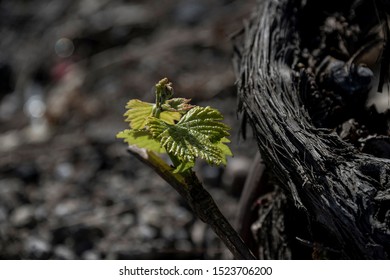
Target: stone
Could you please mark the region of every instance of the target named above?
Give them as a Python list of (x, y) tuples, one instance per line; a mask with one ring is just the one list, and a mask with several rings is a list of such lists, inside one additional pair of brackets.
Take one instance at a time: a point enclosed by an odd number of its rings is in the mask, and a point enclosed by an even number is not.
[(47, 241), (40, 238), (39, 237), (31, 236), (32, 237), (28, 237), (25, 243), (25, 250), (30, 258), (33, 259), (47, 259), (48, 256), (51, 249), (50, 245)]
[(34, 209), (32, 206), (28, 205), (24, 205), (17, 208), (13, 211), (10, 217), (10, 222), (16, 227), (23, 227), (28, 225), (34, 221)]
[(54, 259), (67, 260), (71, 260), (75, 259), (75, 256), (71, 249), (63, 245), (59, 245), (54, 248)]

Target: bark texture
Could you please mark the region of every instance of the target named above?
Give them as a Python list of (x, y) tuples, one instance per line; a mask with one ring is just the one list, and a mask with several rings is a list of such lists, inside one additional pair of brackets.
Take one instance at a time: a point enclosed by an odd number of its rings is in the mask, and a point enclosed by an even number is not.
[[(315, 128), (303, 103), (303, 98), (310, 89), (310, 80), (304, 69), (299, 74), (291, 68), (300, 50), (300, 36), (297, 26), (299, 11), (307, 2), (302, 0), (265, 0), (259, 2), (257, 10), (242, 32), (235, 36), (235, 63), (240, 104), (240, 108), (253, 129), (259, 149), (268, 169), (279, 179), (279, 183), (288, 202), (302, 218), (294, 224), (294, 218), (288, 212), (290, 224), (283, 232), (288, 238), (275, 237), (273, 241), (259, 240), (260, 256), (265, 258), (290, 257), (290, 252), (282, 243), (289, 239), (291, 248), (294, 240), (300, 240), (299, 231), (308, 233), (307, 239), (313, 243), (313, 254), (317, 243), (322, 245), (325, 251), (337, 252), (336, 257), (346, 259), (388, 259), (390, 252), (390, 160), (375, 157), (361, 153), (329, 130)], [(260, 252), (267, 246), (276, 250), (286, 250), (284, 254), (265, 254)], [(283, 198), (279, 198), (274, 203), (281, 211), (292, 208), (284, 206)], [(261, 244), (265, 241), (268, 245)]]

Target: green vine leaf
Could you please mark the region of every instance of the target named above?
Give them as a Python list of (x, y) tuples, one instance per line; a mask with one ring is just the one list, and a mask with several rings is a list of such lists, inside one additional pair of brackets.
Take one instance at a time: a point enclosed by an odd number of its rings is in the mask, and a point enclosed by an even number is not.
[(224, 137), (216, 144), (218, 148), (220, 148), (225, 156), (222, 161), (222, 164), (225, 165), (227, 164), (227, 156), (233, 156), (233, 154), (229, 147), (224, 143), (230, 143), (230, 140), (228, 138)]
[(130, 145), (135, 145), (139, 147), (140, 148), (144, 148), (151, 151), (158, 153), (166, 153), (165, 149), (161, 146), (159, 141), (153, 138), (152, 134), (148, 131), (146, 130), (125, 129), (125, 130), (120, 132), (115, 136), (118, 138), (123, 138), (125, 142), (126, 142)]
[(124, 115), (126, 117), (125, 121), (130, 123), (130, 127), (133, 129), (141, 129), (145, 127), (147, 118), (152, 115), (152, 112), (154, 104), (141, 101), (141, 100), (136, 99), (132, 99), (127, 103), (126, 108), (127, 109), (128, 109)]
[[(153, 115), (153, 110), (155, 106), (154, 104), (141, 101), (137, 99), (133, 99), (128, 102), (126, 108), (127, 110), (124, 116), (127, 117), (125, 121), (129, 122), (132, 129), (144, 129), (148, 118)], [(182, 115), (179, 111), (161, 111), (158, 117), (165, 122), (170, 124), (174, 124), (175, 122), (179, 121)]]
[(204, 135), (213, 143), (220, 141), (224, 137), (230, 136), (229, 135), (228, 131), (230, 128), (220, 121), (224, 119), (222, 115), (217, 109), (212, 108), (209, 106), (205, 107), (201, 107), (197, 106), (189, 111), (178, 123), (177, 125), (180, 126), (191, 128)]
[(173, 173), (182, 173), (193, 168), (195, 166), (195, 162), (182, 162), (174, 169)]
[(165, 122), (165, 123), (169, 124), (173, 124), (180, 119), (182, 115), (178, 112), (176, 112), (164, 111), (160, 113), (159, 118)]
[(227, 156), (232, 156), (232, 152), (226, 144), (230, 142), (227, 137), (229, 136), (229, 127), (221, 122), (223, 118), (222, 114), (217, 110), (210, 107), (200, 107), (189, 104), (190, 99), (180, 98), (171, 98), (173, 94), (172, 84), (165, 78), (156, 84), (156, 104), (149, 103), (136, 99), (130, 100), (126, 106), (127, 111), (124, 115), (129, 123), (130, 128), (118, 133), (116, 138), (121, 138), (130, 145), (134, 145), (158, 153), (167, 153), (171, 159), (174, 166), (174, 172), (182, 173), (194, 167), (196, 159), (199, 158), (206, 160), (209, 164), (220, 165), (226, 165), (227, 161)]
[(200, 157), (209, 163), (217, 165), (226, 164), (226, 156), (233, 155), (227, 145), (226, 146), (229, 127), (219, 121), (224, 117), (217, 110), (209, 107), (194, 107), (175, 125), (168, 124), (156, 118), (149, 118), (148, 122), (148, 126), (154, 138), (160, 141), (161, 145), (164, 147), (168, 154), (172, 155), (178, 158), (184, 164), (177, 166), (181, 173), (184, 167), (185, 170), (192, 167), (190, 163), (194, 163), (196, 158)]

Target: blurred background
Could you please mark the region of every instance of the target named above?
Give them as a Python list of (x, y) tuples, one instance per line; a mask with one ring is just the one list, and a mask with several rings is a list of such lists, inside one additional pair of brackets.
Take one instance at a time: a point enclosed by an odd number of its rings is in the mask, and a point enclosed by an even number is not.
[(233, 47), (229, 37), (241, 28), (255, 6), (255, 0), (166, 0), (162, 1), (88, 0), (51, 1), (47, 0), (8, 0), (0, 3), (0, 259), (230, 259), (230, 255), (211, 230), (194, 216), (188, 207), (168, 184), (126, 152), (126, 145), (114, 135), (126, 127), (123, 116), (125, 103), (130, 99), (135, 98), (153, 102), (154, 98), (153, 85), (165, 76), (173, 82), (176, 96), (192, 98), (193, 104), (214, 106), (225, 114), (225, 122), (233, 126), (231, 148), (236, 157), (229, 159), (227, 169), (211, 167), (199, 162), (197, 169), (201, 178), (227, 218), (233, 222), (240, 191), (256, 148), (253, 140), (239, 140), (239, 120), (236, 114), (236, 97), (235, 80), (231, 60)]

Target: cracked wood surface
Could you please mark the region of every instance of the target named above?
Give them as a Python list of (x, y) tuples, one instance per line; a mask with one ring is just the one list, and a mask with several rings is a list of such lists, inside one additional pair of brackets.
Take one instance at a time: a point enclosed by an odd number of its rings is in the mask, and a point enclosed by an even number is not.
[(267, 0), (258, 4), (258, 9), (241, 34), (235, 36), (236, 49), (235, 61), (241, 110), (246, 114), (255, 134), (259, 149), (266, 164), (280, 180), (284, 191), (296, 208), (306, 215), (308, 219), (307, 227), (313, 240), (327, 245), (340, 252), (340, 258), (353, 259), (388, 259), (390, 251), (390, 202), (390, 160), (377, 158), (361, 153), (335, 135), (326, 130), (317, 129), (312, 124), (300, 97), (309, 89), (308, 80), (304, 70), (293, 80), (293, 72), (290, 67), (294, 58), (294, 53), (299, 52), (299, 35), (296, 29), (296, 11), (300, 9), (305, 1), (284, 0), (276, 1)]

